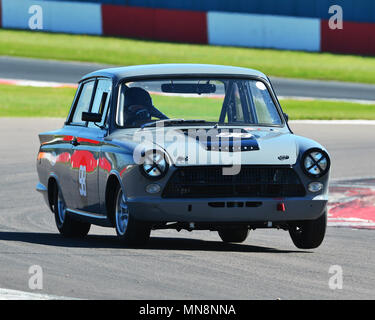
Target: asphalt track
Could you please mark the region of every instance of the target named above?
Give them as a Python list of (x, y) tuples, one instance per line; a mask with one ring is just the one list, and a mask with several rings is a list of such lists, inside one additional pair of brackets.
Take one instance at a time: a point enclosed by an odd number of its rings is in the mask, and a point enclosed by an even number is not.
[[(37, 133), (62, 126), (63, 119), (2, 119), (0, 121), (0, 176), (2, 180), (0, 187), (0, 288), (60, 296), (89, 299), (315, 299), (375, 299), (375, 276), (374, 231), (328, 227), (324, 243), (316, 250), (299, 250), (294, 247), (287, 232), (274, 230), (255, 230), (243, 244), (225, 244), (219, 241), (217, 234), (212, 232), (190, 232), (161, 231), (153, 232), (150, 244), (140, 249), (122, 247), (118, 242), (112, 229), (93, 227), (85, 240), (68, 240), (59, 236), (54, 225), (54, 218), (35, 189), (37, 178), (35, 167), (38, 144)], [(374, 132), (375, 126), (316, 125), (291, 123), (292, 128), (296, 133), (317, 139), (328, 148), (333, 159), (333, 178), (374, 176), (374, 163), (365, 159), (375, 159), (374, 140), (367, 137), (369, 132)], [(43, 271), (43, 289), (32, 291), (28, 285), (31, 276), (28, 272), (31, 265), (40, 265)], [(343, 272), (343, 289), (330, 289), (329, 282), (333, 274), (329, 273), (331, 266), (339, 265)]]
[[(49, 60), (42, 60), (26, 58), (0, 57), (0, 78), (15, 79), (20, 79), (57, 82), (66, 83), (76, 83), (83, 75), (99, 69), (105, 68), (111, 66), (89, 63), (65, 62)], [(276, 92), (280, 96), (288, 97), (323, 98), (333, 99), (356, 100), (375, 101), (375, 85), (351, 83), (347, 83), (332, 81), (326, 81), (291, 79), (287, 79), (270, 77)]]

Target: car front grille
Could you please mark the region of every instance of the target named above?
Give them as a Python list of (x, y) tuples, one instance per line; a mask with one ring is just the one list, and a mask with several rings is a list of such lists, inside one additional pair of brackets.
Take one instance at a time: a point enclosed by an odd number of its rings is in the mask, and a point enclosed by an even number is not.
[(183, 167), (179, 168), (174, 172), (163, 191), (162, 198), (195, 198), (232, 197), (296, 197), (305, 196), (305, 190), (296, 172), (291, 167), (283, 167), (265, 166), (261, 167), (251, 166), (241, 166), (241, 170), (239, 174), (235, 175), (222, 175), (223, 168), (219, 166), (208, 166), (203, 167)]

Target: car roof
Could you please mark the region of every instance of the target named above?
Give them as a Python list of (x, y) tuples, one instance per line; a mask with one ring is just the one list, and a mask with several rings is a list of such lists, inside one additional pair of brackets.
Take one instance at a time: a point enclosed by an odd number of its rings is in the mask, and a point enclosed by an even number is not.
[(156, 76), (172, 76), (202, 75), (241, 76), (260, 77), (268, 81), (267, 76), (261, 72), (253, 69), (238, 67), (218, 65), (200, 64), (155, 64), (153, 65), (141, 65), (121, 67), (109, 68), (96, 71), (85, 75), (80, 81), (93, 77), (97, 77), (101, 76), (105, 77), (109, 77), (115, 80), (119, 81), (125, 78)]

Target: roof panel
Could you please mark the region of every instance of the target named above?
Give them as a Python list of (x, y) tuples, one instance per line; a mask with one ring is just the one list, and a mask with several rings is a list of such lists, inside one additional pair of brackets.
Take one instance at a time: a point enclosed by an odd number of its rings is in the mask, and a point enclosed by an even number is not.
[(110, 76), (119, 80), (126, 78), (147, 76), (170, 75), (195, 75), (193, 74), (226, 75), (256, 76), (268, 79), (265, 75), (259, 71), (252, 69), (238, 67), (217, 65), (197, 64), (157, 64), (155, 65), (145, 65), (111, 68), (99, 70), (85, 76), (80, 80), (95, 76)]

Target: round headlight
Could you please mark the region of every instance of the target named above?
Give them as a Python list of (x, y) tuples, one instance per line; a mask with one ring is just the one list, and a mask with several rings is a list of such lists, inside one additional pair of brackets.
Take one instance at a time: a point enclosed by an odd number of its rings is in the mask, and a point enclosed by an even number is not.
[(327, 173), (329, 169), (330, 165), (330, 160), (328, 154), (324, 151), (320, 149), (310, 149), (303, 154), (301, 166), (304, 171), (307, 175), (317, 178), (321, 177)]
[(158, 150), (151, 150), (147, 152), (146, 152), (144, 156), (144, 161), (140, 168), (142, 172), (147, 178), (152, 179), (159, 179), (161, 178), (167, 173), (169, 166), (164, 153)]

